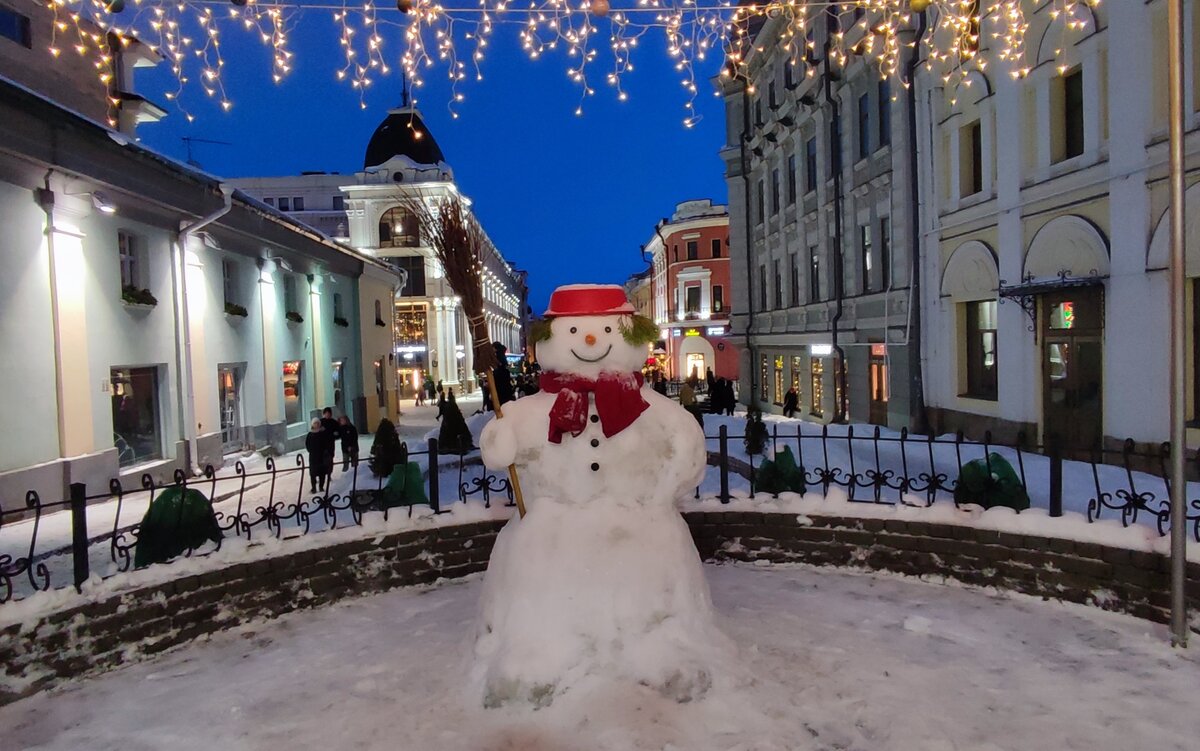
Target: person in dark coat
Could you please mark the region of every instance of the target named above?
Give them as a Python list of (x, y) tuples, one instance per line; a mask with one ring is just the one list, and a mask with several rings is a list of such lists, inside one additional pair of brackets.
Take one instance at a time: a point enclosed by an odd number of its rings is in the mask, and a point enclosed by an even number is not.
[(445, 393), (439, 384), (436, 406), (437, 404), (437, 412), (436, 419), (440, 421), (443, 416), (445, 411), (446, 399)]
[(711, 368), (706, 368), (706, 372), (705, 379), (708, 393), (711, 395), (713, 391), (716, 381), (714, 374)]
[[(507, 366), (507, 348), (501, 343), (494, 341), (493, 345), (497, 359), (497, 365), (493, 367), (490, 376), (495, 387), (500, 405), (513, 401), (515, 397), (511, 375)], [(490, 387), (484, 391), (484, 411), (492, 411), (494, 408), (491, 402), (491, 391)]]
[(358, 431), (344, 414), (339, 419), (339, 428), (338, 433), (341, 443), (343, 463), (343, 472), (348, 471), (352, 463), (357, 467), (359, 454)]
[(655, 376), (654, 389), (657, 392), (665, 396), (667, 393), (667, 384), (665, 378), (661, 372), (656, 372)]
[(321, 423), (322, 429), (326, 436), (328, 443), (329, 465), (329, 472), (331, 475), (335, 464), (335, 454), (340, 428), (339, 422), (333, 416), (333, 410), (329, 407), (325, 407), (322, 412)]
[(798, 408), (798, 395), (794, 386), (789, 389), (785, 395), (782, 407), (782, 411), (784, 416), (789, 418), (793, 418)]
[(308, 455), (310, 478), (310, 493), (325, 492), (327, 478), (332, 468), (332, 456), (329, 450), (329, 440), (327, 432), (322, 427), (321, 420), (314, 418), (311, 422), (305, 445)]

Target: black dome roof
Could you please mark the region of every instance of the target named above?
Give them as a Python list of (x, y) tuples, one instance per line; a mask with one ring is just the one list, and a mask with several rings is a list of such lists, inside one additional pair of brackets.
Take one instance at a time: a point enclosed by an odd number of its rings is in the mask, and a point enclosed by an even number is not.
[(379, 166), (398, 154), (406, 157), (418, 164), (435, 164), (446, 161), (438, 145), (415, 109), (406, 107), (389, 111), (388, 117), (378, 126), (368, 144), (364, 161), (364, 169)]

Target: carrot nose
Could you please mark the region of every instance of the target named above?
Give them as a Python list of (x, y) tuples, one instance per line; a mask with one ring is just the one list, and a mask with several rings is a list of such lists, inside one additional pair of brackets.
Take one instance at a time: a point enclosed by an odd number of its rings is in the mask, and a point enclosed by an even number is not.
[(596, 344), (596, 337), (591, 334), (587, 334), (584, 338), (585, 343), (590, 346)]

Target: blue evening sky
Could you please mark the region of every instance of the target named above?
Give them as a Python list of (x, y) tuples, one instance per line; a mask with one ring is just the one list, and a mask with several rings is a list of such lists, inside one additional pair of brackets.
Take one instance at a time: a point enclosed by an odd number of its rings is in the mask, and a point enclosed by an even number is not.
[[(724, 139), (721, 100), (714, 96), (709, 78), (720, 68), (719, 54), (699, 64), (697, 108), (702, 120), (692, 129), (683, 128), (685, 93), (658, 37), (644, 39), (635, 58), (636, 69), (624, 77), (630, 100), (620, 103), (604, 79), (608, 68), (607, 43), (602, 44), (591, 79), (597, 95), (588, 98), (582, 118), (574, 114), (580, 91), (566, 76), (566, 56), (555, 52), (531, 62), (519, 48), (514, 26), (497, 26), (480, 83), (467, 78), (457, 120), (447, 110), (448, 93), (441, 69), (430, 69), (419, 103), (422, 113), (493, 241), (512, 263), (529, 271), (532, 307), (539, 314), (555, 285), (578, 282), (619, 282), (644, 267), (638, 248), (652, 236), (655, 221), (670, 214), (678, 201), (709, 197), (725, 203), (724, 169), (718, 154)], [(293, 73), (278, 86), (271, 82), (268, 53), (254, 38), (227, 31), (223, 38), (227, 61), (224, 78), (234, 108), (225, 114), (196, 89), (185, 100), (197, 118), (192, 124), (160, 96), (170, 81), (162, 67), (139, 74), (139, 87), (172, 111), (167, 119), (139, 130), (145, 143), (179, 159), (186, 157), (182, 135), (231, 142), (231, 146), (195, 143), (192, 156), (209, 172), (226, 177), (273, 176), (318, 170), (352, 173), (361, 168), (365, 147), (375, 127), (400, 100), (400, 78), (396, 73), (375, 79), (363, 111), (356, 91), (333, 76), (341, 61), (336, 31), (327, 13), (309, 10), (290, 37), (296, 54)], [(388, 49), (397, 54), (396, 30), (388, 30)]]

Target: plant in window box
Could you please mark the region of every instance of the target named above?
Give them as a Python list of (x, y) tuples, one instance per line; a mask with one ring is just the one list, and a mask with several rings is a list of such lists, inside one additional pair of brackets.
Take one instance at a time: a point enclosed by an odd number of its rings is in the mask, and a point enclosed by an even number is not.
[(343, 327), (349, 327), (349, 321), (345, 318), (341, 316), (335, 316), (333, 321), (336, 326)]
[(248, 310), (243, 306), (239, 304), (230, 302), (225, 303), (224, 311), (227, 316), (235, 316), (244, 318), (248, 316)]
[(304, 319), (298, 312), (294, 311), (287, 311), (285, 315), (286, 319), (290, 322), (300, 324), (298, 323), (303, 323)]
[(152, 307), (157, 305), (157, 300), (148, 289), (142, 289), (132, 285), (127, 285), (122, 287), (122, 299), (124, 303), (128, 305)]

